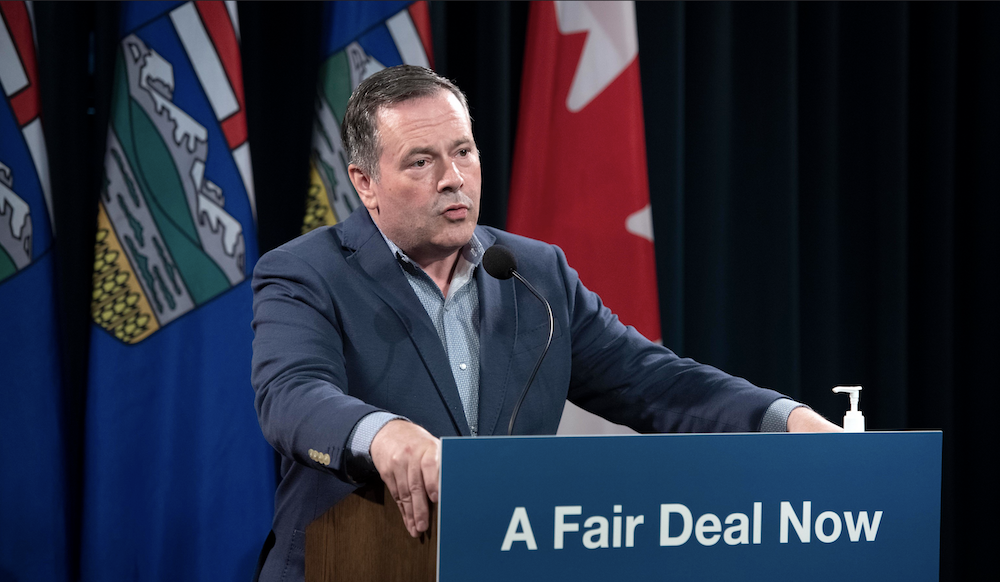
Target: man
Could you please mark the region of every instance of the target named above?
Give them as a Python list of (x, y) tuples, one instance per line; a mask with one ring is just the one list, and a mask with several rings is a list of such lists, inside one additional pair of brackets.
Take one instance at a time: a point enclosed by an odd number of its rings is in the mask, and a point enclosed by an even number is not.
[(282, 455), (282, 479), (276, 496), (275, 543), (261, 572), (261, 580), (303, 579), (304, 528), (363, 481), (381, 477), (396, 500), (411, 536), (428, 529), (429, 503), (438, 499), (439, 436), (504, 434), (513, 406), (549, 333), (544, 309), (519, 283), (495, 280), (478, 267), (485, 248), (497, 243), (509, 247), (519, 259), (519, 270), (551, 302), (555, 321), (553, 344), (520, 411), (515, 429), (518, 434), (554, 434), (566, 399), (641, 432), (698, 432), (776, 430), (815, 431), (840, 430), (808, 409), (774, 393), (676, 355), (626, 327), (581, 283), (557, 247), (478, 225), (481, 167), (465, 96), (450, 82), (420, 67), (402, 66), (380, 71), (362, 83), (351, 97), (342, 129), (352, 182), (365, 207), (340, 224), (305, 235), (263, 256), (255, 270), (253, 382), (259, 419), (265, 436)]

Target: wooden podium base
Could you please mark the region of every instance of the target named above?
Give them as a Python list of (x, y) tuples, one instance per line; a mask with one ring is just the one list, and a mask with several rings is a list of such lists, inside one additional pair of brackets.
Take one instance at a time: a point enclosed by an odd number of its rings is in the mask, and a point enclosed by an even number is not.
[(397, 507), (385, 486), (379, 482), (377, 487), (364, 487), (354, 492), (308, 526), (306, 530), (305, 549), (305, 582), (351, 581), (356, 582), (434, 582), (436, 578), (437, 552), (437, 506), (432, 506), (429, 530), (416, 539), (409, 536)]

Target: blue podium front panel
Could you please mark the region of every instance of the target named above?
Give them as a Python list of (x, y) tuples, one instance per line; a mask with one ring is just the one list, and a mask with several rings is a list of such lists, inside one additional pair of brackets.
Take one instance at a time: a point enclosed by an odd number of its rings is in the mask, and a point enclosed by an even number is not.
[(768, 434), (447, 438), (443, 440), (439, 533), (439, 581), (479, 581), (702, 581), (927, 581), (938, 580), (942, 433), (938, 432), (873, 432), (854, 434)]

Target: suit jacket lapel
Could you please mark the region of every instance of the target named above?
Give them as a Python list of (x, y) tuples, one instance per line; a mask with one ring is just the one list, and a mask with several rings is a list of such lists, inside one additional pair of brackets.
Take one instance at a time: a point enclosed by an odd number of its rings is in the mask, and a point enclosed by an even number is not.
[[(480, 386), (479, 423), (481, 435), (506, 434), (506, 419), (500, 424), (500, 415), (508, 399), (516, 398), (515, 387), (508, 386), (515, 338), (517, 334), (517, 312), (513, 279), (501, 281), (485, 273), (485, 269), (479, 268), (476, 273), (480, 306)], [(496, 239), (480, 227), (476, 232), (484, 247), (488, 248)]]
[(348, 264), (353, 263), (370, 278), (370, 287), (396, 314), (405, 326), (416, 349), (443, 399), (460, 434), (467, 437), (471, 434), (465, 415), (463, 405), (441, 341), (426, 311), (414, 293), (401, 269), (366, 210), (359, 209), (344, 221), (341, 232), (343, 245), (355, 252), (347, 258)]

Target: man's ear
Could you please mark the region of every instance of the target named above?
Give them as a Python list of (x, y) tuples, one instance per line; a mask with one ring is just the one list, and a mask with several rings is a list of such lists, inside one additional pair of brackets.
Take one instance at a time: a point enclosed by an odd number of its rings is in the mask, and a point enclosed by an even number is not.
[(376, 211), (378, 207), (377, 197), (374, 191), (374, 181), (370, 175), (354, 164), (349, 164), (348, 169), (349, 177), (362, 202), (369, 211)]

